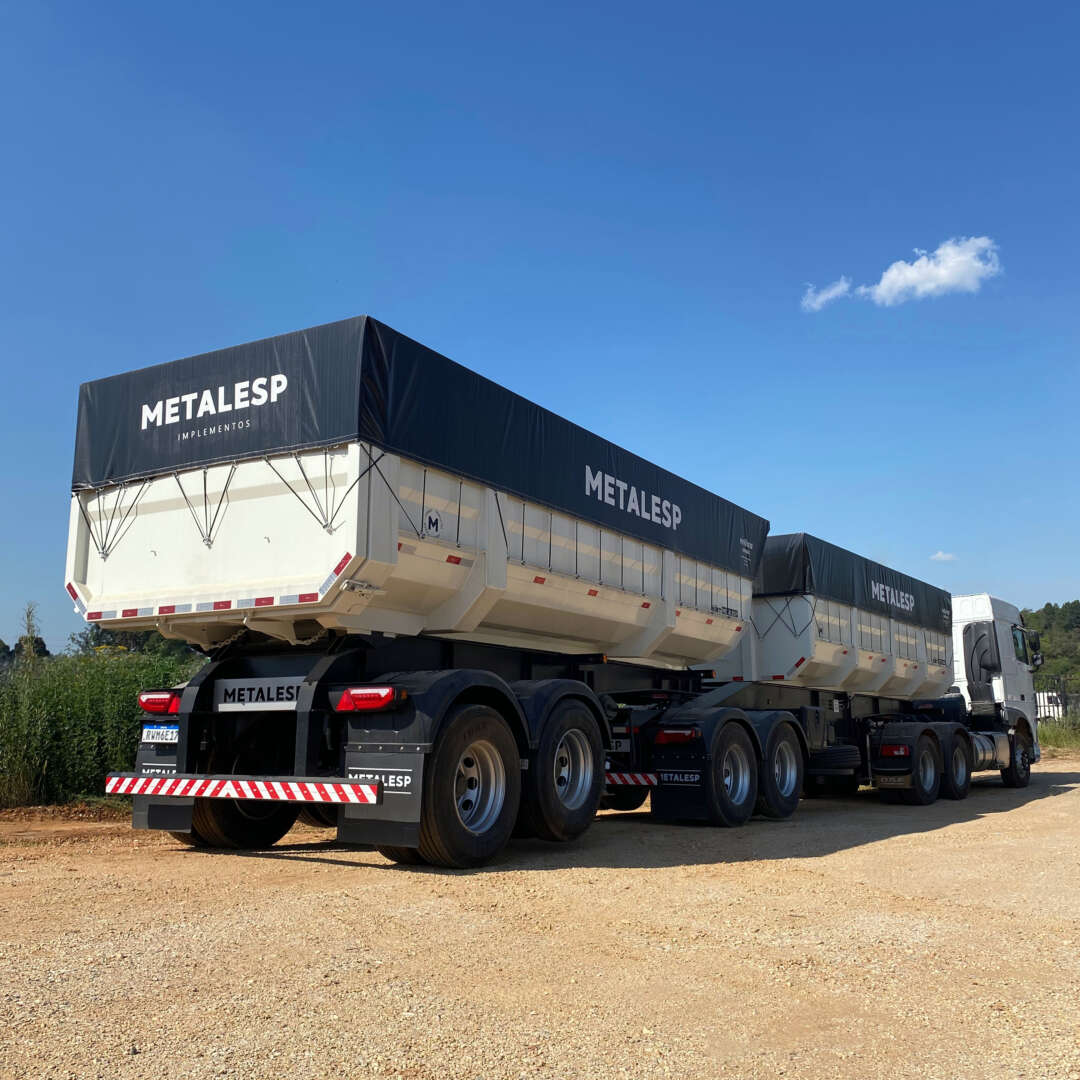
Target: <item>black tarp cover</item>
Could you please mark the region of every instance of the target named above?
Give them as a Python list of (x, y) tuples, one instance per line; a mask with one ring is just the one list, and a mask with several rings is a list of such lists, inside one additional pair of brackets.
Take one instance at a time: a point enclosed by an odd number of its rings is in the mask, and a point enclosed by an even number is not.
[(951, 630), (951, 595), (945, 591), (805, 533), (771, 535), (766, 542), (754, 589), (756, 596), (813, 595), (893, 617), (902, 622), (944, 632)]
[(73, 490), (91, 489), (198, 467), (361, 440), (429, 465), (752, 578), (756, 572), (769, 522), (597, 436), (427, 348), (370, 317), (361, 316), (82, 384), (79, 397)]

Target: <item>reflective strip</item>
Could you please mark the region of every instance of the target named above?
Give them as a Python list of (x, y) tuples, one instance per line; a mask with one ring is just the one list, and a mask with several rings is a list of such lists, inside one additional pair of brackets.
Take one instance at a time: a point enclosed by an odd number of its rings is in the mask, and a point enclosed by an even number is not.
[(188, 797), (326, 803), (374, 804), (379, 801), (378, 783), (335, 780), (317, 781), (284, 781), (222, 777), (210, 778), (145, 777), (121, 774), (111, 774), (106, 778), (105, 793), (179, 798)]
[(656, 774), (642, 773), (620, 773), (606, 772), (606, 784), (614, 786), (658, 786), (658, 779)]

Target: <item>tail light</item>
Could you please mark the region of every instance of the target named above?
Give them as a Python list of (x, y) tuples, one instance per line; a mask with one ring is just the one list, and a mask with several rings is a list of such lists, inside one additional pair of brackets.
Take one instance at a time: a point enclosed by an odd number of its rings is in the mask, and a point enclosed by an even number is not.
[(654, 741), (654, 745), (660, 745), (687, 744), (699, 737), (699, 731), (695, 728), (681, 729), (665, 728), (658, 731)]
[(407, 696), (405, 691), (392, 687), (381, 687), (363, 686), (361, 687), (347, 687), (341, 690), (336, 702), (333, 707), (338, 712), (374, 711), (386, 708), (402, 700)]
[(177, 714), (180, 708), (181, 692), (176, 690), (164, 690), (160, 691), (148, 691), (140, 692), (138, 696), (138, 702), (141, 709), (145, 712), (151, 714)]
[(908, 757), (911, 753), (911, 747), (906, 744), (882, 744), (879, 752), (881, 757)]

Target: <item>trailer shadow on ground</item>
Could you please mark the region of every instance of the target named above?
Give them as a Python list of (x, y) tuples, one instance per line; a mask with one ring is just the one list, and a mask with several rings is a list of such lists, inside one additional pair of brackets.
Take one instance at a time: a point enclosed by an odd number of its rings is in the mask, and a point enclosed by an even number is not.
[[(1005, 788), (997, 777), (976, 778), (967, 799), (958, 802), (943, 799), (927, 807), (887, 804), (873, 791), (867, 789), (847, 798), (804, 799), (792, 819), (777, 822), (756, 818), (740, 829), (716, 828), (703, 823), (665, 823), (654, 821), (648, 811), (601, 813), (583, 837), (566, 845), (533, 840), (513, 840), (491, 864), (478, 870), (460, 871), (364, 862), (365, 868), (404, 873), (483, 873), (487, 871), (539, 871), (570, 868), (657, 868), (751, 861), (817, 858), (902, 836), (932, 832), (998, 814), (1018, 810), (1035, 801), (1056, 797), (1080, 788), (1080, 768), (1072, 762), (1049, 762), (1034, 773), (1030, 787), (1020, 790)], [(358, 866), (355, 855), (367, 849), (330, 840), (323, 842), (291, 842), (288, 836), (271, 850), (217, 853), (224, 856), (326, 863), (341, 866)], [(215, 854), (191, 851), (195, 858)]]

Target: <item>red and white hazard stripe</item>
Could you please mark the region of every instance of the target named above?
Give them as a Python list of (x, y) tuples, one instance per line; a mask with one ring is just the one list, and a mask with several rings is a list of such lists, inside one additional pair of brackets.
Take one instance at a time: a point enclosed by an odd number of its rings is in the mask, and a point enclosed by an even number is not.
[(76, 608), (86, 621), (105, 622), (123, 619), (217, 613), (225, 611), (246, 613), (250, 609), (261, 609), (277, 606), (297, 606), (319, 602), (335, 584), (353, 559), (353, 553), (346, 551), (320, 586), (311, 585), (307, 590), (285, 591), (286, 587), (281, 585), (281, 592), (263, 596), (245, 596), (211, 599), (183, 597), (164, 602), (160, 599), (143, 601), (133, 606), (116, 609), (87, 611), (76, 586), (69, 582), (66, 587), (76, 604)]
[(658, 786), (658, 779), (656, 774), (648, 773), (634, 773), (606, 772), (606, 784), (614, 786)]
[(157, 797), (188, 797), (347, 804), (375, 804), (382, 801), (379, 782), (359, 782), (340, 779), (312, 780), (287, 780), (228, 777), (149, 777), (132, 774), (109, 774), (106, 779), (106, 793), (121, 795), (151, 795)]

